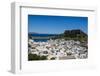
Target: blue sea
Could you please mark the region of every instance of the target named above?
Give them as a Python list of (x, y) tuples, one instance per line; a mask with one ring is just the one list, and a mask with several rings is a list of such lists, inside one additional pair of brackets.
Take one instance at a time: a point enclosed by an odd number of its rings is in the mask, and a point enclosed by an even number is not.
[(38, 37), (42, 37), (53, 36), (57, 36), (59, 34), (27, 34), (30, 36)]
[(35, 42), (46, 42), (50, 39), (34, 39)]
[[(48, 37), (53, 36), (57, 36), (59, 34), (28, 34), (28, 36), (33, 37)], [(45, 39), (41, 38), (43, 39), (34, 39), (35, 42), (45, 42), (49, 40), (50, 39)]]

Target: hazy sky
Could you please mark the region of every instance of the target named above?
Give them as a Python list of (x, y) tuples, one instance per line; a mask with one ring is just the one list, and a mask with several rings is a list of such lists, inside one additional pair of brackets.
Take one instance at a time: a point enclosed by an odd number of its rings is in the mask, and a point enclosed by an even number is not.
[(79, 29), (80, 29), (86, 33), (88, 32), (88, 17), (82, 17), (68, 16), (52, 16), (48, 15), (50, 16), (44, 15), (28, 15), (28, 32), (44, 33), (57, 34), (62, 33), (66, 30)]

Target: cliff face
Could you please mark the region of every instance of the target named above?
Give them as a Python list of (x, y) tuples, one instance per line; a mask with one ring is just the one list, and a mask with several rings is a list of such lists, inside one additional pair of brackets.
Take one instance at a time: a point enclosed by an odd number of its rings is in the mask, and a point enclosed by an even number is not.
[(88, 35), (81, 30), (77, 29), (78, 30), (65, 30), (64, 35), (68, 36), (73, 35), (78, 36), (76, 35), (81, 35), (86, 36)]
[(87, 39), (88, 35), (81, 30), (79, 29), (75, 29), (77, 30), (65, 30), (64, 35), (64, 36), (66, 39), (69, 38), (81, 40), (86, 40), (87, 42)]

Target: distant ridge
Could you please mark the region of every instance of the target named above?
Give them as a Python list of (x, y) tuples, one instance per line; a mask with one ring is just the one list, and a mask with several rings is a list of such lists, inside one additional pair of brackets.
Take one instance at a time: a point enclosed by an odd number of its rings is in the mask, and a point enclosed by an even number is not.
[(29, 32), (29, 34), (38, 34), (40, 33), (34, 32)]
[(30, 34), (48, 34), (55, 35), (59, 35), (57, 34), (53, 33), (55, 34), (51, 33), (43, 33), (31, 32), (27, 33)]

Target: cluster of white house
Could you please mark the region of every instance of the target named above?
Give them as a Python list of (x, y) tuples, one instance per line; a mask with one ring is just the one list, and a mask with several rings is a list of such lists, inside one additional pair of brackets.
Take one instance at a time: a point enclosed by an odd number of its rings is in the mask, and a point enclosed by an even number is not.
[(88, 48), (84, 46), (81, 46), (81, 42), (80, 41), (68, 40), (61, 39), (51, 40), (53, 39), (46, 41), (48, 42), (35, 42), (34, 40), (30, 39), (29, 38), (28, 45), (29, 45), (28, 50), (29, 53), (34, 54), (41, 56), (47, 56), (47, 59), (50, 60), (52, 58), (56, 59), (57, 60), (58, 59), (59, 60), (63, 59), (61, 60), (66, 59), (82, 59), (87, 58), (88, 54)]

